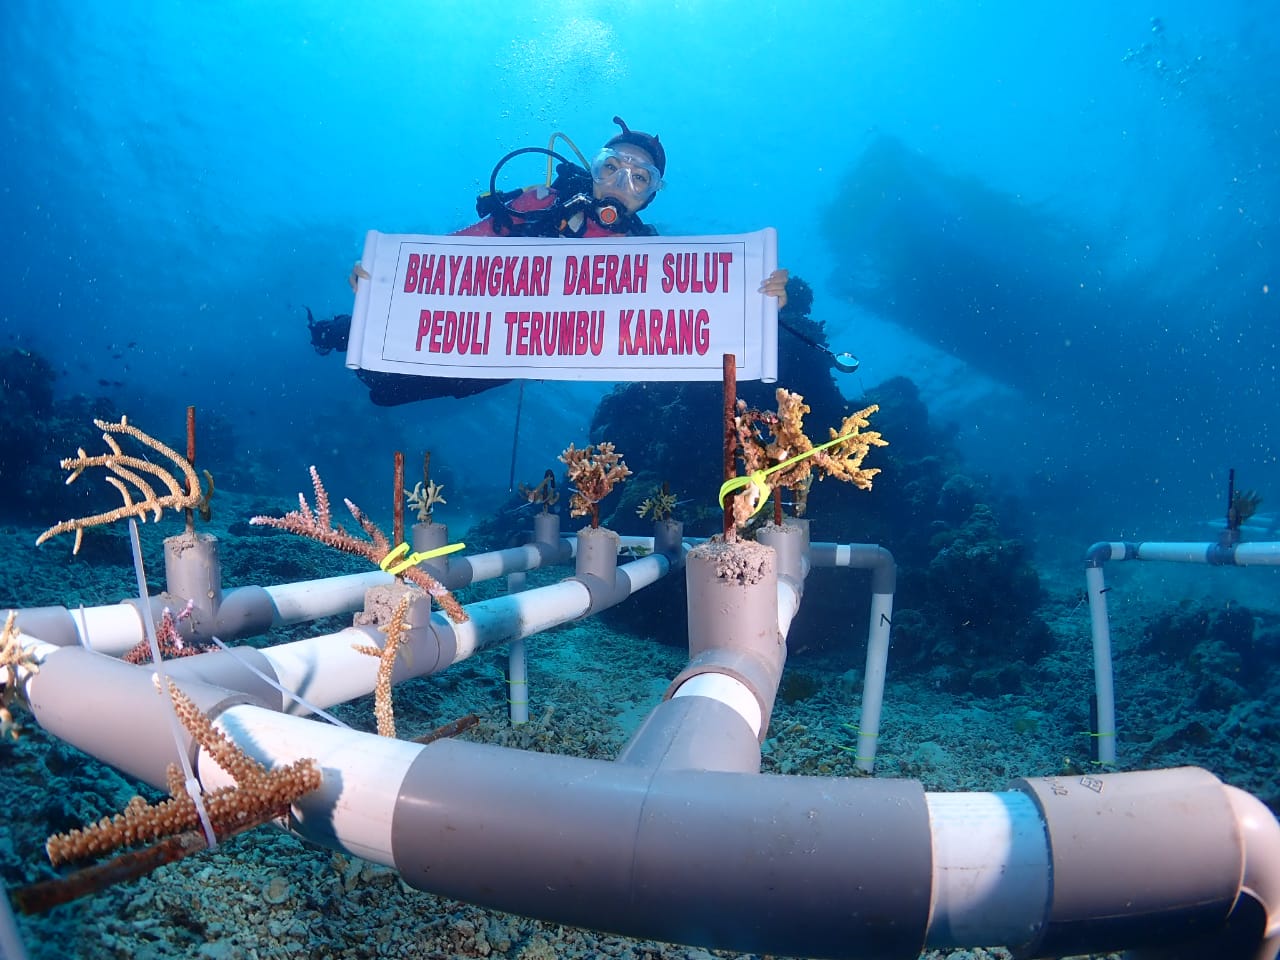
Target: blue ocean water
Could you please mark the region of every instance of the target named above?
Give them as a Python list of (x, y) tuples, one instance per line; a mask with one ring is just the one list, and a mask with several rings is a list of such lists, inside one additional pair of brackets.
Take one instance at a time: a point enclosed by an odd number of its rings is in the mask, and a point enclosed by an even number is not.
[[(975, 462), (1074, 510), (1087, 500), (1097, 539), (1141, 515), (1147, 536), (1167, 536), (1220, 510), (1228, 466), (1261, 491), (1277, 481), (1271, 416), (1277, 401), (1277, 60), (1264, 4), (1081, 5), (1066, 16), (1022, 4), (765, 3), (609, 4), (582, 2), (342, 4), (40, 3), (12, 0), (0, 7), (3, 98), (0, 212), (10, 264), (0, 303), (4, 341), (54, 356), (60, 393), (102, 393), (157, 432), (177, 429), (187, 402), (235, 422), (243, 451), (292, 490), (311, 461), (358, 498), (375, 460), (394, 447), (431, 449), (478, 487), (506, 485), (515, 386), (472, 398), (377, 410), (335, 358), (315, 356), (306, 343), (304, 305), (323, 316), (351, 310), (346, 275), (367, 230), (445, 233), (474, 219), (473, 201), (500, 155), (563, 131), (588, 148), (611, 134), (613, 113), (661, 136), (670, 157), (669, 184), (650, 217), (665, 234), (779, 229), (781, 262), (811, 283), (832, 343), (861, 357), (863, 370), (840, 386), (850, 397), (898, 372), (914, 378), (937, 416), (953, 421)], [(527, 388), (516, 473), (533, 477), (570, 438), (583, 435), (598, 387), (540, 384)], [(867, 159), (888, 144), (911, 163)]]
[[(254, 494), (284, 498), (307, 486), (306, 465), (316, 463), (333, 493), (367, 505), (385, 499), (391, 450), (431, 450), (458, 518), (483, 517), (515, 480), (536, 480), (570, 441), (584, 443), (593, 408), (609, 385), (514, 384), (474, 397), (378, 409), (337, 356), (318, 356), (308, 344), (305, 307), (324, 317), (352, 309), (346, 278), (367, 231), (446, 233), (474, 220), (474, 201), (501, 155), (565, 131), (586, 151), (613, 133), (612, 115), (660, 135), (669, 155), (668, 184), (648, 217), (666, 235), (778, 229), (782, 263), (810, 283), (832, 347), (857, 353), (862, 368), (838, 384), (852, 401), (895, 375), (915, 381), (934, 421), (950, 425), (971, 465), (1024, 497), (1044, 541), (1036, 561), (1077, 567), (1087, 545), (1101, 539), (1212, 539), (1223, 515), (1228, 468), (1272, 510), (1280, 496), (1275, 446), (1280, 278), (1280, 66), (1268, 3), (1076, 4), (1069, 12), (1016, 2), (571, 2), (197, 3), (5, 0), (0, 6), (0, 216), (8, 256), (0, 303), (0, 344), (50, 356), (59, 397), (102, 395), (151, 432), (179, 438), (186, 405), (235, 430), (237, 456), (256, 463)], [(896, 731), (903, 757), (949, 722), (955, 754), (979, 754), (959, 715), (936, 719), (922, 683), (920, 718)], [(1148, 699), (1162, 763), (1212, 761), (1178, 752), (1199, 731), (1163, 728), (1186, 706)], [(947, 790), (1043, 769), (1026, 763), (945, 778)], [(1245, 768), (1273, 793), (1267, 764), (1225, 749), (1224, 777)], [(1248, 741), (1273, 713), (1264, 694), (1247, 702), (1257, 725), (1232, 741)], [(1187, 581), (1173, 575), (1152, 590), (1160, 603), (1176, 604)], [(1195, 571), (1203, 596), (1242, 571)], [(1058, 612), (1084, 644), (1086, 610)], [(817, 731), (823, 710), (802, 700), (796, 710)], [(522, 428), (513, 466), (512, 418), (520, 402)], [(1214, 728), (1204, 754), (1216, 755), (1228, 724)], [(1087, 671), (1080, 667), (1071, 702), (1087, 697)], [(542, 166), (534, 160), (515, 177), (536, 181)], [(1231, 690), (1212, 708), (1236, 710)], [(9, 602), (26, 602), (15, 578)]]

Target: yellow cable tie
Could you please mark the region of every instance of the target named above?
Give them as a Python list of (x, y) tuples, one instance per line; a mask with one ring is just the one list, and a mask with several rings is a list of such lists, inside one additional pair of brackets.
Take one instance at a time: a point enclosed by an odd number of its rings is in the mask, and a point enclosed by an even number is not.
[(719, 507), (724, 508), (725, 498), (731, 493), (748, 486), (753, 487), (757, 492), (757, 500), (751, 516), (760, 511), (768, 500), (771, 490), (765, 479), (769, 474), (783, 469), (820, 451), (835, 445), (855, 435), (850, 433), (835, 438), (785, 460), (767, 469), (752, 472), (746, 476), (732, 478), (722, 484), (719, 494)]
[(763, 481), (767, 471), (756, 471), (746, 476), (735, 477), (724, 482), (720, 488), (719, 499), (720, 507), (724, 508), (726, 496), (738, 490), (751, 485), (757, 492), (757, 501), (752, 516), (767, 502), (770, 492), (770, 486)]
[(389, 567), (395, 562), (397, 558), (409, 551), (410, 548), (408, 542), (403, 542), (388, 552), (379, 563), (380, 568), (385, 572), (389, 572)]
[(396, 559), (408, 551), (410, 546), (407, 542), (403, 542), (387, 554), (380, 563), (380, 567), (385, 571), (393, 575), (397, 575), (425, 560), (459, 551), (465, 548), (465, 543), (461, 542), (410, 554), (396, 564)]

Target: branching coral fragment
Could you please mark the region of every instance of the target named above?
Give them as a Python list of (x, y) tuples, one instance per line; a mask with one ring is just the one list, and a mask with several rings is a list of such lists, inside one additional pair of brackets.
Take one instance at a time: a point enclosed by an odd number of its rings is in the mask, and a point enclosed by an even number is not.
[(643, 518), (649, 517), (655, 521), (662, 521), (669, 520), (678, 501), (675, 494), (671, 493), (668, 485), (665, 481), (647, 498), (639, 506), (636, 512), (638, 517)]
[[(210, 642), (200, 643), (190, 642), (182, 637), (178, 624), (191, 618), (194, 608), (194, 601), (188, 600), (187, 606), (175, 616), (171, 609), (166, 606), (163, 610), (161, 620), (156, 626), (157, 645), (162, 659), (171, 659), (196, 655), (203, 652), (214, 645)], [(127, 663), (140, 664), (152, 662), (152, 653), (149, 638), (143, 638), (121, 658)]]
[(860, 489), (867, 490), (872, 489), (872, 479), (881, 472), (881, 468), (863, 468), (861, 464), (872, 446), (882, 447), (889, 445), (878, 431), (863, 430), (869, 426), (869, 416), (879, 410), (879, 405), (871, 405), (846, 417), (839, 429), (830, 429), (830, 439), (842, 438), (839, 443), (815, 453), (813, 457), (821, 478), (829, 476), (839, 480), (852, 483)]
[[(862, 489), (870, 489), (872, 478), (881, 471), (877, 468), (862, 468), (862, 462), (872, 446), (886, 446), (887, 442), (875, 431), (863, 431), (869, 424), (868, 416), (878, 410), (877, 406), (869, 406), (846, 417), (839, 430), (831, 430), (831, 439), (840, 441), (822, 449), (816, 449), (804, 432), (803, 417), (811, 410), (799, 395), (778, 387), (776, 394), (777, 412), (748, 408), (744, 402), (739, 402), (733, 425), (738, 440), (738, 452), (748, 475), (766, 475), (769, 486), (790, 490), (794, 498), (796, 514), (803, 515), (810, 486), (815, 475), (819, 478), (830, 476), (852, 483)], [(752, 483), (732, 499), (732, 515), (735, 526), (741, 526), (753, 515), (759, 505), (760, 489)]]
[(386, 640), (382, 648), (363, 644), (352, 644), (353, 648), (358, 652), (379, 658), (379, 666), (375, 689), (375, 715), (377, 723), (377, 731), (380, 736), (394, 738), (396, 734), (393, 706), (392, 676), (399, 649), (411, 625), (406, 622), (406, 615), (415, 594), (405, 592), (398, 601), (387, 624), (380, 628), (386, 635)]
[[(75, 531), (74, 554), (80, 550), (84, 529), (113, 522), (128, 517), (136, 517), (145, 522), (148, 514), (158, 521), (164, 509), (200, 511), (202, 516), (207, 516), (209, 500), (212, 495), (212, 477), (206, 472), (208, 491), (204, 492), (193, 465), (174, 449), (130, 424), (123, 415), (118, 423), (96, 419), (94, 425), (104, 431), (103, 438), (110, 450), (107, 454), (89, 456), (84, 449), (78, 449), (76, 457), (63, 459), (59, 465), (70, 473), (65, 482), (70, 485), (89, 467), (103, 467), (110, 473), (104, 479), (120, 493), (124, 501), (121, 507), (86, 517), (69, 519), (47, 529), (36, 540), (37, 545), (65, 532)], [(112, 434), (128, 436), (170, 460), (183, 476), (181, 482), (173, 472), (143, 457), (126, 454)], [(168, 492), (160, 495), (148, 476), (162, 485)]]
[(555, 474), (551, 469), (547, 469), (542, 480), (536, 485), (531, 487), (521, 482), (517, 491), (531, 504), (540, 504), (542, 513), (548, 513), (550, 507), (559, 501), (559, 495), (556, 485)]
[(21, 730), (11, 711), (13, 706), (20, 701), (19, 684), (22, 674), (33, 674), (39, 671), (34, 655), (28, 652), (22, 644), (16, 625), (16, 612), (10, 609), (0, 636), (0, 740), (6, 737), (17, 740)]
[(433, 507), (437, 504), (447, 504), (446, 499), (442, 496), (443, 485), (430, 481), (425, 484), (419, 481), (412, 490), (404, 490), (408, 506), (417, 511), (417, 518), (420, 522), (431, 523)]
[[(46, 848), (53, 865), (95, 857), (151, 841), (159, 841), (143, 850), (127, 852), (109, 862), (71, 875), (18, 890), (14, 900), (25, 913), (39, 912), (121, 881), (135, 878), (207, 847), (195, 803), (186, 790), (183, 773), (172, 763), (167, 772), (170, 799), (151, 805), (135, 796), (121, 813), (81, 829), (49, 837)], [(314, 759), (305, 758), (269, 771), (213, 726), (208, 717), (170, 680), (169, 692), (180, 721), (223, 770), (233, 777), (236, 785), (204, 793), (203, 801), (216, 837), (221, 840), (285, 814), (296, 800), (321, 786), (322, 773)]]
[[(312, 539), (338, 550), (364, 557), (376, 566), (390, 553), (390, 544), (385, 533), (350, 500), (344, 500), (347, 509), (368, 536), (366, 540), (354, 535), (332, 522), (329, 498), (316, 468), (311, 466), (310, 471), (315, 501), (314, 510), (307, 502), (304, 494), (299, 493), (299, 509), (280, 517), (256, 516), (250, 519), (250, 524), (274, 527)], [(452, 622), (461, 623), (469, 619), (462, 607), (448, 590), (421, 567), (411, 566), (399, 574), (417, 585), (434, 599)]]
[(570, 499), (570, 512), (573, 517), (590, 515), (592, 528), (599, 527), (599, 504), (612, 490), (615, 485), (632, 473), (624, 463), (611, 442), (603, 442), (598, 445), (590, 444), (580, 451), (571, 444), (558, 458), (567, 465), (567, 475), (575, 490)]

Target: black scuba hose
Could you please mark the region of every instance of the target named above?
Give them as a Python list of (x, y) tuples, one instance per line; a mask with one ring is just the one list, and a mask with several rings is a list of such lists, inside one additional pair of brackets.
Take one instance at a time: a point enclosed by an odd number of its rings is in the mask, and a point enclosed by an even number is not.
[(512, 151), (503, 156), (496, 164), (491, 174), (489, 189), (491, 194), (497, 194), (496, 181), (501, 168), (510, 160), (519, 155), (531, 153), (536, 153), (549, 156), (563, 164), (572, 164), (569, 160), (552, 150), (541, 147), (523, 147)]

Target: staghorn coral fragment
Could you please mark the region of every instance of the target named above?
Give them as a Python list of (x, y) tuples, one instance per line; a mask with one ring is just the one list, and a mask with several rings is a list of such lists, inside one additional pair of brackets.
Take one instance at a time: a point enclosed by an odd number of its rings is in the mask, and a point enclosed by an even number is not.
[[(46, 529), (36, 540), (36, 546), (62, 533), (75, 532), (73, 554), (79, 552), (85, 528), (113, 523), (124, 518), (135, 517), (146, 523), (148, 513), (158, 521), (165, 510), (197, 510), (206, 517), (213, 488), (211, 476), (207, 472), (208, 492), (204, 490), (191, 462), (167, 445), (131, 424), (124, 415), (118, 423), (97, 419), (93, 422), (101, 431), (110, 453), (90, 457), (83, 448), (77, 449), (77, 456), (61, 460), (59, 465), (70, 473), (64, 483), (71, 484), (88, 468), (103, 467), (110, 473), (103, 479), (120, 493), (124, 505), (114, 509), (85, 517), (68, 519)], [(170, 470), (141, 456), (127, 455), (112, 434), (126, 435), (170, 460), (181, 474), (181, 480)], [(151, 480), (158, 481), (168, 492), (158, 493)]]
[(16, 624), (16, 611), (10, 610), (0, 633), (0, 739), (7, 737), (17, 741), (22, 729), (14, 719), (11, 708), (21, 700), (20, 681), (23, 675), (38, 674), (39, 668), (36, 659), (22, 644)]
[[(256, 516), (248, 520), (251, 525), (269, 526), (309, 538), (338, 550), (363, 557), (378, 566), (391, 550), (386, 534), (350, 500), (344, 500), (347, 509), (368, 536), (367, 541), (332, 523), (329, 497), (316, 468), (312, 465), (309, 469), (315, 500), (314, 510), (307, 502), (304, 493), (299, 493), (299, 508), (280, 517)], [(468, 616), (449, 590), (419, 566), (411, 566), (398, 575), (414, 583), (433, 598), (453, 623), (467, 622)]]
[(409, 607), (414, 598), (414, 593), (406, 591), (399, 599), (387, 624), (379, 628), (387, 636), (382, 648), (365, 644), (353, 644), (352, 648), (360, 653), (379, 658), (379, 664), (375, 689), (375, 716), (377, 723), (377, 731), (380, 736), (396, 738), (393, 704), (392, 676), (397, 656), (405, 636), (411, 625), (406, 622)]
[[(183, 775), (173, 763), (166, 772), (170, 798), (153, 805), (135, 796), (121, 813), (85, 827), (49, 836), (46, 847), (51, 863), (55, 865), (96, 857), (140, 844), (152, 843), (143, 849), (127, 851), (112, 860), (60, 878), (16, 890), (15, 901), (25, 913), (39, 912), (126, 880), (135, 879), (161, 866), (207, 848), (196, 805), (186, 791)], [(215, 727), (208, 717), (170, 680), (168, 687), (179, 720), (222, 769), (232, 776), (236, 785), (205, 793), (202, 799), (216, 838), (225, 839), (287, 813), (295, 800), (321, 786), (322, 773), (314, 759), (306, 758), (269, 770), (252, 758)]]

